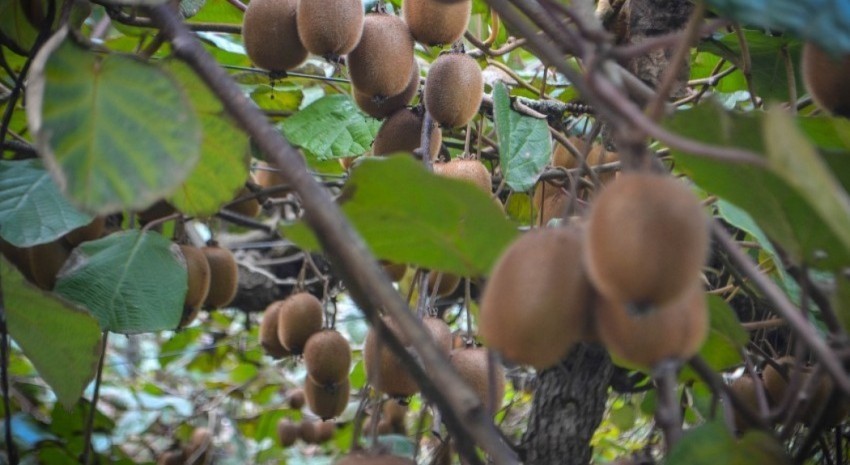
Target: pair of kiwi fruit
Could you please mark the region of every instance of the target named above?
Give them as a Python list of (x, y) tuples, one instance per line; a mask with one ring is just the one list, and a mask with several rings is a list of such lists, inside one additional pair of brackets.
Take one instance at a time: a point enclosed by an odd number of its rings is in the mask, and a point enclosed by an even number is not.
[(214, 454), (214, 447), (212, 443), (213, 437), (212, 433), (208, 428), (200, 427), (195, 429), (190, 437), (189, 441), (183, 448), (175, 449), (163, 452), (159, 457), (157, 461), (157, 465), (203, 465), (212, 463), (212, 458)]
[(802, 68), (804, 84), (817, 106), (826, 112), (850, 119), (850, 90), (847, 85), (850, 74), (850, 54), (839, 55), (832, 55), (812, 43), (806, 43), (803, 48), (802, 59)]
[(279, 444), (283, 447), (291, 447), (299, 438), (307, 444), (321, 444), (330, 440), (333, 436), (336, 430), (336, 424), (331, 421), (316, 421), (306, 420), (296, 423), (287, 418), (282, 418), (277, 425), (277, 432)]
[[(372, 151), (375, 156), (384, 156), (400, 152), (411, 154), (420, 147), (423, 122), (423, 115), (418, 109), (402, 108), (395, 112), (383, 122), (377, 133), (372, 146)], [(433, 129), (429, 145), (431, 159), (437, 159), (442, 141), (442, 133), (437, 127)]]
[(335, 418), (344, 411), (348, 403), (350, 387), (348, 376), (351, 362), (351, 349), (347, 340), (338, 332), (330, 328), (316, 333), (309, 337), (304, 347), (304, 358), (307, 374), (304, 386), (304, 393), (310, 410), (323, 419)]
[(427, 110), (431, 115), (442, 127), (455, 128), (467, 125), (478, 111), (482, 100), (484, 85), (482, 72), (477, 62), (470, 56), (463, 53), (448, 53), (440, 56), (432, 64), (428, 72), (424, 92), (424, 103)]
[(451, 44), (460, 39), (466, 30), (471, 14), (472, 0), (463, 0), (451, 2), (445, 2), (438, 0), (404, 0), (402, 4), (402, 15), (409, 28), (412, 35), (416, 41), (429, 46)]
[(200, 248), (183, 244), (179, 247), (188, 275), (188, 284), (187, 291), (184, 301), (184, 310), (179, 327), (184, 327), (193, 321), (201, 307), (208, 308), (220, 308), (226, 306), (235, 298), (238, 288), (238, 265), (231, 251), (214, 244)]
[(297, 355), (301, 354), (309, 338), (322, 330), (323, 310), (322, 303), (314, 296), (308, 293), (296, 293), (283, 300), (275, 301), (268, 305), (263, 314), (260, 325), (259, 334), (260, 343), (267, 354), (276, 359), (291, 355)]

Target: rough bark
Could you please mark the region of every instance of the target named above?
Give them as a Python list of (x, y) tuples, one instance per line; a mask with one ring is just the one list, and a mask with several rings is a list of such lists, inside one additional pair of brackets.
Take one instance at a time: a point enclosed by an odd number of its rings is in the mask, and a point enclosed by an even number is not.
[(529, 425), (522, 441), (522, 447), (525, 452), (524, 463), (528, 465), (585, 465), (590, 462), (592, 450), (590, 440), (604, 414), (609, 383), (614, 367), (607, 352), (601, 346), (593, 344), (580, 344), (558, 365), (540, 373), (535, 393)]

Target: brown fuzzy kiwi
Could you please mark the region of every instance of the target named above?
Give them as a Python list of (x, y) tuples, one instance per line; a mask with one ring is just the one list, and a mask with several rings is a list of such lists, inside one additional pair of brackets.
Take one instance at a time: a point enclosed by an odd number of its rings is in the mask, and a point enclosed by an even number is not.
[(424, 93), (424, 100), (425, 106), (431, 115), (441, 126), (454, 128), (466, 125), (478, 111), (483, 95), (484, 85), (482, 72), (477, 62), (470, 56), (460, 53), (443, 54), (433, 62), (427, 76)]
[(406, 429), (405, 420), (408, 410), (407, 406), (402, 404), (396, 399), (389, 399), (383, 403), (381, 421), (384, 422), (389, 426), (392, 433), (404, 435), (406, 434)]
[(35, 281), (30, 267), (29, 254), (26, 248), (19, 248), (0, 238), (0, 253), (8, 259), (11, 264), (15, 266), (28, 281), (35, 284)]
[[(591, 167), (613, 162), (619, 160), (619, 155), (615, 152), (606, 151), (602, 144), (594, 143), (590, 151), (587, 155), (586, 163)], [(566, 169), (574, 169), (580, 166), (578, 161), (562, 144), (557, 144), (552, 156), (552, 165)], [(616, 170), (604, 173), (600, 173), (599, 178), (601, 182), (608, 183), (616, 177)], [(577, 137), (570, 137), (569, 140), (579, 151), (583, 152), (585, 147), (584, 141)]]
[[(754, 412), (760, 412), (757, 391), (757, 385), (751, 375), (745, 374), (736, 379), (730, 384), (730, 388), (740, 400)], [(742, 432), (752, 426), (736, 409), (734, 415), (734, 422), (738, 432)]]
[(322, 328), (323, 308), (321, 302), (315, 297), (308, 293), (298, 293), (290, 296), (281, 302), (278, 315), (278, 337), (282, 345), (293, 354), (301, 354), (308, 339), (315, 333), (319, 332)]
[[(407, 397), (419, 393), (419, 388), (411, 374), (399, 358), (395, 356), (387, 346), (379, 341), (377, 332), (373, 327), (367, 334), (364, 344), (363, 357), (368, 380), (374, 389), (395, 397)], [(409, 341), (402, 339), (400, 332), (390, 318), (384, 317), (383, 321), (396, 336), (400, 338), (403, 345), (408, 345)]]
[[(258, 216), (262, 209), (260, 204), (257, 198), (252, 196), (252, 197), (245, 200), (230, 203), (224, 206), (225, 209), (244, 216), (253, 218)], [(246, 187), (242, 187), (234, 197), (234, 201), (240, 198), (251, 196), (252, 192)]]
[(492, 190), (492, 178), (490, 173), (484, 164), (477, 160), (469, 159), (456, 158), (447, 163), (442, 163), (434, 164), (433, 168), (435, 173), (439, 175), (455, 179), (464, 180), (470, 182), (489, 194)]
[(146, 209), (138, 213), (138, 222), (143, 226), (151, 222), (164, 218), (177, 212), (173, 206), (164, 200), (160, 200), (155, 203)]
[(183, 450), (170, 450), (162, 453), (159, 457), (157, 461), (157, 465), (184, 465), (186, 461), (186, 457)]
[(452, 3), (443, 3), (437, 0), (405, 0), (402, 4), (402, 13), (411, 33), (416, 41), (429, 46), (451, 44), (459, 39), (465, 33), (471, 14), (472, 0), (465, 0)]
[(429, 295), (432, 293), (435, 286), (437, 287), (436, 294), (437, 297), (445, 297), (450, 295), (458, 289), (461, 281), (461, 277), (457, 275), (449, 273), (443, 273), (431, 270), (428, 274), (428, 289)]
[(415, 61), (409, 82), (402, 92), (394, 96), (386, 97), (376, 97), (370, 94), (362, 92), (352, 85), (352, 92), (355, 102), (362, 111), (375, 118), (382, 119), (387, 117), (409, 104), (416, 94), (420, 86), (420, 66)]
[[(840, 398), (835, 402), (826, 406), (834, 389), (834, 383), (828, 375), (820, 374), (817, 381), (817, 385), (811, 397), (803, 407), (800, 417), (805, 424), (809, 425), (816, 421), (819, 413), (823, 409), (823, 422), (826, 427), (833, 426), (842, 420), (848, 413), (848, 405), (845, 399)], [(796, 365), (794, 357), (787, 356), (774, 360), (775, 364), (780, 367), (781, 372), (771, 364), (767, 365), (763, 372), (764, 385), (771, 405), (775, 407), (779, 406), (783, 401)], [(800, 386), (806, 385), (810, 376), (817, 376), (810, 366), (802, 365)]]
[(281, 418), (277, 425), (277, 434), (280, 446), (285, 448), (293, 445), (300, 436), (300, 426), (288, 418)]
[(381, 453), (355, 452), (341, 458), (335, 462), (335, 465), (415, 465), (415, 462), (407, 458), (395, 455)]
[(452, 351), (450, 357), (451, 363), (461, 376), (479, 397), (486, 408), (490, 409), (491, 413), (495, 413), (501, 405), (505, 388), (504, 370), (500, 363), (496, 362), (494, 366), (495, 397), (490, 401), (489, 377), (487, 349), (481, 347), (461, 349)]
[(549, 221), (556, 218), (564, 218), (569, 200), (569, 195), (564, 188), (549, 181), (541, 181), (536, 185), (532, 201), (533, 208), (536, 215), (535, 224), (542, 227), (548, 225)]
[(699, 277), (707, 256), (709, 242), (708, 219), (698, 199), (683, 183), (672, 177), (654, 174), (633, 172), (623, 174), (609, 184), (594, 201), (588, 222), (584, 262), (591, 280), (599, 292), (612, 301), (642, 305), (661, 306), (674, 301), (690, 288)]
[[(282, 176), (278, 172), (277, 170), (271, 167), (267, 162), (260, 161), (255, 164), (253, 175), (255, 183), (264, 189), (285, 185), (286, 183)], [(285, 196), (286, 192), (274, 193), (273, 197)]]
[(352, 50), (358, 43), (362, 33), (364, 17), (364, 8), (360, 0), (336, 0), (329, 2), (325, 0), (299, 0), (296, 13), (297, 32), (302, 44), (309, 52), (319, 56), (333, 55), (338, 56), (346, 54)]
[(228, 249), (216, 246), (209, 246), (200, 248), (209, 263), (210, 273), (210, 285), (208, 293), (203, 305), (208, 308), (220, 308), (229, 304), (234, 298), (238, 289), (238, 266), (234, 256)]
[(214, 447), (212, 442), (213, 438), (212, 432), (208, 428), (200, 427), (194, 430), (185, 449), (186, 463), (193, 465), (201, 465), (209, 463), (212, 458), (214, 451)]
[(303, 389), (299, 388), (291, 389), (287, 395), (287, 402), (290, 408), (297, 410), (300, 410), (305, 404), (306, 400), (305, 395)]
[(373, 96), (391, 97), (400, 94), (409, 83), (415, 64), (413, 39), (407, 26), (401, 18), (387, 14), (369, 14), (364, 19), (362, 36), (358, 44), (347, 56), (351, 84), (361, 92)]
[(50, 242), (38, 245), (25, 249), (27, 253), (29, 270), (30, 270), (33, 278), (33, 282), (40, 288), (48, 291), (53, 289), (57, 280), (57, 275), (69, 257), (71, 252), (66, 245), (60, 240)]
[(765, 366), (762, 376), (768, 400), (772, 406), (776, 407), (783, 401), (790, 377), (795, 365), (795, 358), (788, 356), (774, 359), (774, 363), (780, 367), (779, 370), (769, 363)]
[(452, 337), (451, 330), (448, 325), (442, 318), (429, 316), (422, 319), (422, 324), (428, 331), (439, 348), (442, 349), (445, 354), (448, 355), (452, 348)]
[(396, 282), (400, 281), (406, 273), (407, 269), (407, 264), (399, 264), (393, 263), (386, 261), (381, 261), (381, 264), (385, 272), (391, 281)]
[(850, 78), (850, 54), (838, 56), (833, 56), (821, 49), (813, 43), (806, 43), (803, 49), (802, 58), (802, 69), (805, 86), (818, 107), (830, 113), (848, 118), (850, 118), (850, 87), (847, 82)]
[(67, 244), (73, 248), (82, 243), (98, 239), (103, 235), (105, 229), (106, 217), (102, 216), (97, 216), (87, 225), (75, 229), (66, 234), (63, 238)]
[[(578, 167), (579, 163), (577, 159), (566, 147), (559, 143), (557, 143), (552, 154), (552, 166), (559, 167), (566, 169), (573, 169)], [(582, 151), (584, 146), (583, 140), (577, 137), (568, 137), (569, 140), (577, 150)]]
[(593, 331), (589, 312), (594, 301), (594, 291), (580, 263), (583, 241), (580, 233), (572, 228), (533, 229), (512, 243), (499, 259), (484, 290), (480, 306), (479, 332), (486, 345), (501, 353), (505, 358), (514, 362), (532, 365), (539, 370), (552, 366), (565, 357), (574, 344), (587, 339)]
[(349, 397), (350, 385), (349, 381), (347, 377), (338, 383), (323, 385), (317, 384), (307, 375), (304, 384), (304, 391), (308, 408), (315, 414), (324, 420), (336, 417), (344, 411), (347, 405)]
[(321, 421), (303, 420), (300, 426), (300, 436), (305, 443), (312, 444), (320, 444), (326, 442), (332, 438), (334, 433), (336, 430), (336, 424), (332, 421)]
[(295, 68), (307, 59), (308, 52), (299, 39), (296, 17), (298, 0), (252, 0), (249, 4), (243, 18), (242, 34), (246, 52), (251, 61), (259, 67), (274, 72), (282, 72)]
[(291, 355), (291, 354), (280, 342), (278, 335), (278, 314), (281, 301), (277, 301), (271, 303), (264, 311), (260, 325), (259, 332), (259, 336), (260, 344), (266, 353), (273, 358), (278, 359)]
[(187, 269), (188, 281), (187, 292), (184, 301), (184, 315), (186, 319), (181, 321), (179, 327), (183, 327), (189, 324), (195, 318), (187, 319), (191, 315), (197, 315), (197, 311), (207, 298), (211, 282), (211, 272), (209, 263), (205, 255), (199, 248), (188, 245), (180, 245), (179, 247), (184, 259)]
[[(374, 156), (382, 156), (400, 152), (406, 152), (411, 153), (420, 147), (423, 119), (419, 114), (409, 108), (402, 108), (393, 114), (383, 122), (376, 135), (372, 148)], [(431, 134), (430, 151), (432, 160), (437, 157), (442, 143), (442, 135), (440, 129), (435, 127)]]
[(670, 359), (684, 361), (696, 354), (707, 337), (708, 329), (708, 312), (705, 295), (700, 281), (691, 284), (681, 297), (668, 304), (636, 313), (623, 304), (600, 298), (596, 307), (597, 333), (609, 352), (627, 362), (644, 369), (650, 369), (662, 361)]
[(318, 384), (324, 385), (338, 383), (348, 377), (351, 361), (351, 348), (344, 336), (335, 330), (327, 329), (314, 334), (308, 339), (304, 348), (304, 360), (307, 373), (310, 378)]

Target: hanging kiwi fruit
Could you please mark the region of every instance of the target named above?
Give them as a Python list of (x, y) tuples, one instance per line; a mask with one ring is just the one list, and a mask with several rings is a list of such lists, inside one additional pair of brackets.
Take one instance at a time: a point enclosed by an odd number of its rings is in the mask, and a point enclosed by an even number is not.
[(399, 282), (403, 278), (406, 273), (407, 269), (407, 264), (398, 264), (382, 260), (380, 263), (384, 271), (390, 280), (394, 282)]
[(547, 225), (552, 219), (559, 218), (564, 218), (569, 200), (569, 195), (563, 187), (552, 182), (546, 181), (539, 181), (535, 187), (532, 202), (533, 210), (535, 213), (535, 225), (543, 227)]
[(433, 166), (434, 173), (447, 177), (466, 181), (475, 185), (490, 195), (492, 188), (492, 178), (490, 172), (484, 164), (477, 160), (460, 158), (454, 158), (450, 162), (444, 163), (438, 163)]
[(802, 71), (805, 87), (818, 107), (829, 113), (850, 119), (850, 89), (848, 89), (848, 77), (850, 77), (850, 54), (835, 56), (831, 55), (814, 44), (809, 42), (804, 45), (802, 56)]
[(480, 309), (479, 332), (486, 345), (499, 352), (508, 360), (529, 365), (541, 370), (552, 366), (565, 357), (575, 343), (594, 338), (590, 312), (594, 299), (594, 291), (580, 262), (583, 245), (582, 233), (572, 228), (532, 229), (513, 242), (498, 260), (485, 287)]
[(420, 68), (418, 63), (414, 61), (414, 66), (408, 84), (401, 93), (390, 97), (376, 96), (361, 91), (352, 85), (352, 92), (355, 102), (362, 111), (371, 116), (378, 119), (382, 119), (387, 117), (409, 104), (420, 88)]
[(189, 245), (180, 245), (179, 248), (183, 256), (187, 271), (188, 279), (188, 286), (186, 295), (184, 301), (184, 311), (178, 327), (184, 327), (191, 323), (197, 316), (198, 312), (208, 296), (211, 282), (211, 272), (209, 263), (204, 253), (199, 248)]
[[(225, 206), (225, 209), (246, 217), (253, 218), (259, 216), (262, 209), (260, 204), (257, 198), (250, 195), (253, 193), (248, 188), (243, 186), (235, 195), (233, 201)], [(252, 197), (236, 202), (235, 200), (250, 196)]]
[(296, 19), (298, 36), (301, 42), (309, 52), (319, 56), (338, 56), (346, 54), (355, 48), (360, 39), (363, 30), (364, 12), (363, 3), (359, 0), (336, 0), (329, 2), (325, 0), (298, 0)]
[[(248, 5), (243, 18), (242, 32), (246, 53), (253, 63), (257, 66), (272, 72), (281, 73), (296, 67), (305, 61), (308, 55), (308, 51), (300, 41), (296, 17), (298, 6), (298, 0), (252, 0)], [(317, 24), (321, 27), (330, 27), (330, 24)]]
[(64, 240), (72, 249), (82, 243), (98, 239), (102, 236), (105, 230), (106, 220), (106, 216), (97, 216), (88, 224), (75, 229), (71, 231), (63, 236)]
[[(757, 384), (750, 374), (745, 374), (734, 380), (730, 385), (730, 388), (740, 400), (754, 412), (760, 412), (757, 391)], [(752, 426), (736, 409), (734, 415), (734, 421), (737, 432), (742, 432)]]
[(505, 390), (504, 370), (498, 362), (494, 363), (492, 367), (495, 383), (494, 398), (490, 398), (490, 365), (488, 361), (487, 349), (479, 347), (453, 350), (450, 356), (451, 363), (461, 377), (478, 396), (482, 403), (492, 414), (496, 412), (500, 406)]
[(423, 325), (439, 348), (447, 355), (449, 354), (452, 348), (452, 337), (451, 330), (446, 322), (441, 318), (434, 316), (427, 316), (422, 319)]
[(301, 354), (305, 345), (310, 337), (322, 329), (323, 309), (321, 302), (311, 294), (304, 292), (292, 295), (280, 302), (278, 312), (278, 337), (281, 343), (290, 353)]
[(300, 436), (300, 426), (288, 418), (283, 418), (278, 421), (277, 428), (276, 427), (279, 445), (285, 448), (293, 445)]
[(445, 273), (432, 270), (428, 274), (427, 278), (428, 282), (428, 291), (429, 295), (434, 292), (435, 287), (436, 288), (436, 297), (446, 297), (454, 293), (458, 288), (462, 279), (460, 276), (450, 273)]
[(304, 347), (304, 360), (307, 373), (310, 378), (318, 384), (325, 385), (337, 383), (348, 377), (351, 361), (351, 348), (347, 340), (337, 330), (327, 329), (311, 335)]
[(306, 376), (304, 384), (304, 391), (308, 408), (315, 414), (324, 420), (336, 417), (344, 411), (347, 405), (350, 393), (350, 384), (347, 376), (340, 383), (324, 384), (319, 384), (312, 380), (310, 376)]
[(220, 308), (229, 304), (235, 298), (238, 288), (238, 266), (234, 256), (230, 250), (214, 245), (200, 248), (209, 263), (210, 275), (210, 282), (209, 291), (204, 302), (205, 308)]
[(321, 421), (303, 420), (300, 425), (300, 436), (303, 441), (308, 444), (320, 444), (326, 442), (332, 438), (336, 428), (336, 424), (332, 421)]
[(428, 72), (424, 92), (424, 103), (427, 110), (435, 120), (443, 127), (454, 128), (466, 125), (478, 111), (482, 100), (484, 85), (482, 72), (477, 62), (471, 57), (463, 53), (448, 53), (440, 56), (432, 64)]
[[(419, 388), (411, 374), (402, 362), (385, 344), (380, 341), (377, 331), (371, 327), (364, 342), (363, 357), (368, 381), (374, 389), (395, 397), (409, 397), (419, 392)], [(382, 319), (389, 329), (400, 341), (405, 346), (409, 345), (409, 341), (401, 337), (401, 333), (387, 316)]]
[(65, 245), (63, 240), (57, 240), (24, 249), (26, 251), (28, 268), (35, 284), (42, 289), (50, 291), (54, 289), (57, 279), (57, 275), (69, 257), (71, 250)]
[(280, 343), (278, 336), (278, 330), (279, 308), (282, 301), (276, 301), (268, 305), (263, 313), (259, 329), (259, 335), (260, 345), (269, 356), (276, 359), (283, 358), (292, 354)]
[[(423, 121), (422, 115), (414, 109), (402, 108), (394, 113), (383, 122), (376, 135), (372, 148), (374, 156), (382, 156), (400, 152), (412, 153), (420, 147)], [(436, 158), (439, 152), (442, 141), (441, 131), (436, 127), (432, 130), (429, 148), (432, 160)]]
[(466, 29), (471, 15), (472, 1), (466, 0), (449, 3), (444, 3), (438, 0), (404, 0), (402, 4), (402, 15), (416, 41), (429, 46), (451, 44), (462, 37)]
[(592, 205), (587, 227), (584, 262), (591, 280), (598, 291), (609, 300), (641, 306), (662, 306), (674, 301), (690, 288), (699, 277), (708, 253), (709, 238), (708, 219), (697, 197), (681, 182), (670, 176), (633, 172), (624, 173), (603, 189)]
[(409, 83), (415, 64), (413, 39), (407, 26), (402, 19), (391, 14), (368, 14), (364, 19), (362, 35), (358, 45), (346, 56), (352, 85), (365, 94), (375, 97), (390, 97), (402, 93)]

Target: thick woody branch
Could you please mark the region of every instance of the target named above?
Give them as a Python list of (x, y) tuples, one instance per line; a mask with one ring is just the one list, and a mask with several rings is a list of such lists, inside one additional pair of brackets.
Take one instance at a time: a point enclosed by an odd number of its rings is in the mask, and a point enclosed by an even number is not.
[[(496, 429), (486, 409), (476, 395), (459, 376), (385, 276), (377, 261), (369, 252), (365, 244), (345, 218), (326, 190), (309, 174), (299, 153), (267, 120), (265, 116), (247, 99), (225, 70), (218, 65), (188, 28), (168, 6), (158, 6), (150, 9), (152, 20), (159, 25), (164, 36), (170, 40), (176, 56), (187, 62), (221, 101), (228, 112), (251, 137), (301, 199), (305, 212), (305, 219), (316, 235), (337, 273), (346, 284), (359, 308), (384, 336), (388, 346), (408, 367), (422, 389), (423, 394), (435, 403), (443, 413), (443, 418), (466, 459), (473, 463), (481, 463), (475, 452), (475, 445), (481, 446), (495, 464), (516, 464), (517, 460)], [(428, 369), (428, 373), (391, 333), (381, 321), (379, 310), (390, 316)]]

